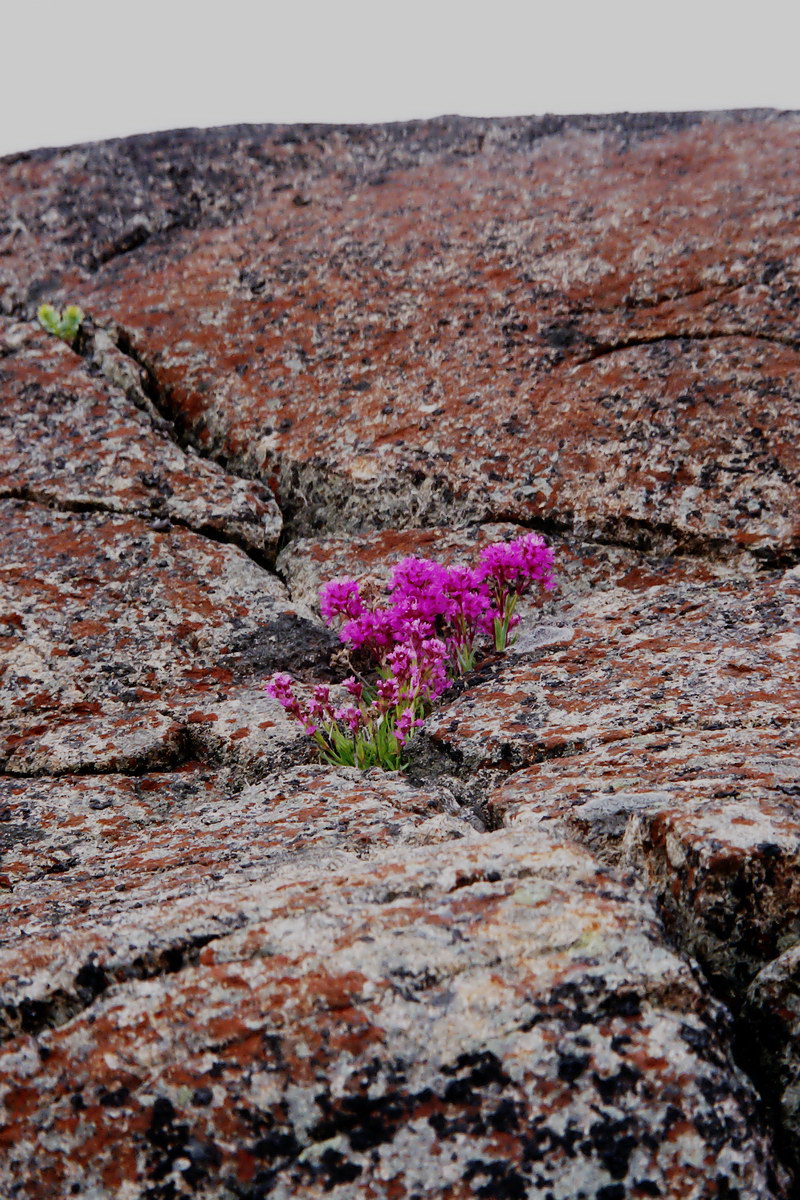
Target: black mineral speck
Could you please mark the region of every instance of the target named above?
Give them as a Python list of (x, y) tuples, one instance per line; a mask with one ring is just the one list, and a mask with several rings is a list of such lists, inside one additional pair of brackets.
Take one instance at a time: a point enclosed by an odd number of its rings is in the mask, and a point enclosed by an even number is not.
[(575, 1055), (566, 1053), (559, 1056), (558, 1077), (571, 1084), (577, 1080), (587, 1067), (589, 1060), (589, 1055)]

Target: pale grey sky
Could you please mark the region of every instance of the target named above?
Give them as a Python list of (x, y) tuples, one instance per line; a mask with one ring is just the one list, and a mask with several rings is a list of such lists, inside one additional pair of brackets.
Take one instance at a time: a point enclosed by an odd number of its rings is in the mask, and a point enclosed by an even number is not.
[(0, 62), (0, 154), (160, 129), (248, 122), (365, 122), (398, 120), (448, 113), (491, 115), (757, 107), (800, 108), (800, 4), (778, 0), (554, 0), (246, 0), (139, 0), (123, 5), (112, 0), (41, 0), (5, 6)]

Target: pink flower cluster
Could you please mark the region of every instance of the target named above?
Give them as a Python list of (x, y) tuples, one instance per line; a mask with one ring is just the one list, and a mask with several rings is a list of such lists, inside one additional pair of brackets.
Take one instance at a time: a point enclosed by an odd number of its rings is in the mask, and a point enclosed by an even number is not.
[(352, 675), (342, 684), (351, 701), (335, 707), (328, 686), (317, 686), (305, 705), (296, 697), (290, 676), (275, 674), (265, 688), (315, 738), (326, 761), (366, 767), (379, 764), (394, 770), (402, 765), (402, 751), (426, 712), (454, 678), (473, 668), (480, 640), (491, 635), (496, 650), (506, 650), (518, 618), (514, 612), (518, 598), (536, 584), (548, 590), (553, 587), (553, 552), (543, 539), (532, 532), (509, 543), (492, 544), (481, 551), (477, 567), (449, 566), (411, 556), (398, 563), (391, 575), (386, 604), (368, 605), (354, 579), (336, 579), (326, 584), (320, 592), (320, 609), (327, 623), (342, 619), (341, 640), (362, 659), (370, 659), (377, 676), (372, 682)]
[(413, 557), (402, 560), (393, 570), (389, 584), (389, 605), (369, 608), (362, 598), (355, 579), (335, 579), (321, 588), (320, 611), (329, 624), (337, 617), (347, 618), (341, 630), (341, 639), (355, 649), (363, 649), (380, 660), (394, 646), (436, 637), (444, 640), (457, 675), (474, 666), (476, 642), (481, 635), (494, 635), (497, 650), (507, 648), (509, 630), (519, 623), (514, 611), (518, 597), (537, 584), (548, 590), (553, 587), (553, 551), (538, 534), (530, 533), (508, 543), (491, 544), (481, 551), (476, 569), (459, 566), (447, 567), (434, 561)]

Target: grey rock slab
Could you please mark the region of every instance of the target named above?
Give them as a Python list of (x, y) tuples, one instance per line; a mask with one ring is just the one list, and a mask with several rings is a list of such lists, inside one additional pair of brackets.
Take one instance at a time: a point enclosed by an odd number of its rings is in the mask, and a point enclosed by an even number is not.
[(402, 860), (382, 861), (275, 885), (265, 893), (259, 919), (204, 946), (194, 963), (173, 974), (115, 985), (57, 1029), (14, 1038), (3, 1051), (0, 1092), (6, 1129), (0, 1181), (37, 1200), (57, 1189), (135, 1196), (156, 1185), (174, 1194), (213, 1197), (265, 1186), (274, 1197), (473, 1197), (510, 1194), (545, 1200), (601, 1200), (640, 1192), (693, 1199), (738, 1193), (761, 1200), (787, 1196), (785, 1175), (772, 1162), (752, 1090), (726, 1054), (726, 1014), (703, 994), (692, 971), (664, 942), (655, 911), (630, 880), (607, 873), (580, 847), (529, 833), (503, 833), (405, 853)]
[(690, 735), (706, 728), (779, 728), (793, 725), (800, 701), (797, 667), (800, 650), (800, 579), (797, 569), (760, 576), (741, 575), (722, 567), (716, 579), (707, 566), (688, 559), (665, 560), (656, 579), (645, 573), (630, 586), (595, 591), (569, 606), (569, 623), (561, 626), (556, 643), (480, 665), (457, 698), (443, 705), (428, 723), (427, 734), (469, 770), (485, 767), (505, 770), (614, 742), (681, 727)]
[(796, 1171), (800, 1166), (800, 1012), (800, 942), (773, 960), (756, 975), (747, 991), (742, 1017), (745, 1033), (741, 1040), (743, 1056), (765, 1092), (772, 1098), (777, 1110), (784, 1147)]
[(800, 822), (795, 796), (756, 795), (746, 799), (724, 798), (641, 814), (633, 820), (626, 836), (626, 849), (661, 906), (667, 928), (686, 952), (696, 957), (719, 990), (738, 1007), (750, 982), (761, 968), (800, 940)]
[(767, 798), (790, 804), (800, 782), (800, 727), (791, 725), (776, 728), (738, 727), (692, 731), (680, 727), (608, 742), (577, 754), (547, 759), (512, 773), (510, 777), (489, 788), (485, 800), (492, 824), (519, 827), (538, 824), (562, 826), (597, 850), (619, 858), (628, 822), (637, 814), (683, 810), (704, 801), (757, 801)]
[(229, 774), (194, 766), (167, 773), (0, 780), (0, 867), (5, 889), (0, 895), (0, 1025), (4, 1038), (20, 1028), (57, 1023), (115, 980), (179, 969), (211, 938), (256, 918), (277, 877), (323, 877), (400, 845), (429, 844), (478, 835), (445, 787), (416, 788), (397, 774), (299, 766), (244, 790), (231, 786)]

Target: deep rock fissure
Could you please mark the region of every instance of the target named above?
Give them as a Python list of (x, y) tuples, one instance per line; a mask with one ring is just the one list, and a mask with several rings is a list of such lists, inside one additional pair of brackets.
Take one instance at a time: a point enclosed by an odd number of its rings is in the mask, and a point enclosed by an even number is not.
[(43, 998), (24, 998), (17, 1003), (0, 1003), (0, 1045), (23, 1034), (35, 1037), (49, 1030), (60, 1028), (93, 1006), (111, 987), (131, 981), (143, 981), (177, 973), (198, 963), (200, 952), (204, 947), (237, 931), (247, 922), (243, 919), (232, 920), (229, 929), (181, 939), (150, 953), (142, 955), (115, 972), (107, 970), (92, 952), (72, 982), (72, 990), (57, 988)]
[[(502, 508), (495, 512), (463, 513), (456, 502), (450, 514), (446, 503), (423, 507), (406, 523), (395, 524), (397, 514), (387, 514), (388, 520), (371, 528), (425, 528), (443, 524), (487, 524), (507, 522), (545, 534), (570, 534), (592, 543), (649, 553), (679, 554), (722, 562), (745, 556), (767, 569), (790, 569), (800, 563), (800, 546), (781, 552), (768, 548), (744, 549), (725, 539), (692, 534), (669, 523), (626, 517), (609, 518), (604, 527), (591, 527), (570, 512), (528, 519)], [(314, 519), (310, 522), (307, 514), (306, 481), (331, 487), (333, 473), (314, 463), (292, 464), (278, 461), (285, 495), (274, 497), (282, 516), (282, 529), (276, 554), (297, 538), (363, 532), (365, 522), (347, 514), (348, 503), (359, 500), (367, 508), (371, 499), (344, 476), (338, 476), (328, 504), (314, 507)], [(136, 346), (131, 332), (121, 326), (105, 327), (120, 351), (143, 373), (143, 393), (167, 428), (170, 436), (179, 448), (212, 461), (233, 477), (264, 483), (259, 472), (233, 462), (220, 450), (203, 446), (186, 424), (179, 409), (172, 405), (152, 363)], [(735, 337), (771, 342), (800, 352), (800, 341), (759, 333), (732, 332), (669, 334), (628, 340), (598, 348), (595, 353), (572, 360), (574, 366), (636, 346), (667, 342), (702, 341)], [(272, 570), (273, 563), (233, 540), (258, 564)]]
[(44, 490), (25, 486), (0, 489), (0, 500), (17, 500), (64, 514), (104, 514), (114, 517), (131, 517), (139, 520), (160, 532), (167, 532), (174, 526), (220, 544), (230, 546), (242, 552), (258, 567), (278, 579), (270, 559), (256, 551), (245, 539), (206, 524), (197, 525), (173, 515), (163, 518), (145, 510), (115, 508), (101, 500), (72, 500), (48, 493)]
[[(134, 364), (142, 374), (142, 391), (160, 418), (169, 428), (169, 435), (177, 447), (184, 451), (212, 461), (232, 477), (264, 483), (256, 472), (251, 472), (233, 463), (221, 452), (210, 450), (197, 439), (183, 418), (183, 414), (170, 401), (167, 389), (161, 385), (156, 371), (149, 359), (137, 347), (130, 331), (117, 323), (112, 326), (98, 326), (111, 336), (120, 352)], [(279, 506), (278, 497), (273, 497)]]
[[(658, 915), (664, 941), (699, 979), (703, 990), (723, 1007), (728, 1016), (728, 1034), (725, 1039), (725, 1046), (733, 1061), (753, 1088), (761, 1103), (761, 1119), (767, 1129), (777, 1159), (795, 1180), (790, 1200), (800, 1200), (800, 1176), (796, 1170), (794, 1153), (785, 1133), (780, 1101), (774, 1082), (765, 1071), (759, 1057), (759, 1049), (753, 1044), (752, 1024), (740, 1010), (745, 996), (737, 997), (738, 1004), (734, 1005), (730, 996), (709, 976), (681, 937), (678, 929), (670, 929), (665, 917), (665, 905), (651, 889), (644, 888)], [(587, 841), (576, 832), (574, 836), (579, 843)]]
[(582, 364), (593, 362), (616, 353), (632, 348), (669, 342), (701, 342), (725, 339), (753, 340), (779, 345), (800, 353), (800, 340), (762, 332), (743, 331), (733, 328), (728, 331), (711, 330), (680, 333), (665, 333), (625, 339), (615, 343), (600, 343), (591, 353), (576, 356), (576, 362)]

